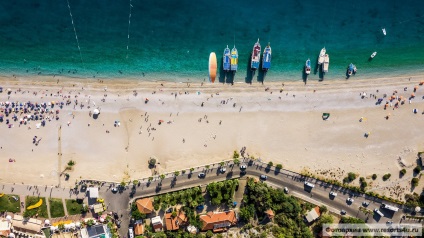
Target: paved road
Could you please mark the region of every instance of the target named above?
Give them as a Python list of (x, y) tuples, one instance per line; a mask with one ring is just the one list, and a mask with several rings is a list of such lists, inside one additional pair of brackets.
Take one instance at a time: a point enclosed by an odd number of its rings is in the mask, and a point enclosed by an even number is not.
[[(351, 193), (346, 189), (302, 176), (293, 172), (282, 170), (279, 172), (266, 168), (266, 165), (258, 161), (250, 163), (244, 176), (254, 176), (258, 177), (262, 174), (266, 174), (268, 178), (266, 182), (272, 186), (281, 188), (287, 187), (292, 195), (316, 204), (325, 204), (333, 213), (339, 213), (342, 209), (346, 211), (348, 215), (363, 219), (370, 223), (381, 222), (383, 223), (391, 219), (395, 223), (401, 222), (402, 209), (393, 215), (388, 211), (384, 209), (379, 209), (386, 216), (380, 217), (372, 213), (368, 216), (359, 210), (363, 201), (371, 202), (367, 209), (372, 210), (379, 208), (381, 204), (379, 199), (371, 197), (372, 200), (367, 199), (365, 195)], [(238, 178), (241, 176), (239, 167), (235, 166), (230, 163), (227, 167), (226, 173), (218, 173), (218, 165), (213, 166), (208, 170), (206, 170), (206, 177), (202, 179), (198, 178), (198, 174), (202, 171), (197, 171), (191, 174), (183, 174), (178, 176), (176, 180), (173, 175), (169, 175), (162, 181), (158, 178), (148, 184), (146, 180), (141, 182), (135, 189), (135, 193), (131, 197), (132, 185), (128, 186), (118, 193), (113, 193), (110, 189), (111, 184), (105, 184), (99, 188), (100, 196), (105, 199), (109, 211), (117, 211), (122, 217), (122, 222), (120, 232), (122, 236), (126, 236), (130, 215), (129, 204), (133, 199), (141, 197), (147, 197), (155, 195), (179, 190), (195, 186), (205, 186), (211, 182), (220, 181), (233, 178)], [(68, 189), (61, 188), (39, 187), (35, 192), (33, 187), (20, 184), (14, 185), (3, 185), (0, 192), (17, 194), (22, 195), (39, 195), (45, 197), (68, 198), (85, 197), (84, 192), (76, 195)], [(304, 184), (305, 179), (316, 186), (312, 189), (307, 189)], [(330, 199), (329, 194), (333, 189), (338, 194), (334, 199)], [(351, 204), (347, 204), (346, 199), (351, 196), (355, 201)], [(406, 222), (414, 222), (411, 219)], [(158, 186), (159, 182), (163, 185)]]
[[(339, 214), (341, 210), (345, 210), (347, 215), (363, 219), (370, 223), (374, 223), (378, 222), (382, 223), (391, 220), (395, 223), (401, 222), (402, 210), (394, 214), (387, 210), (380, 208), (381, 204), (379, 201), (369, 200), (362, 195), (353, 193), (346, 189), (302, 176), (298, 174), (282, 170), (278, 172), (268, 169), (260, 161), (249, 165), (244, 176), (253, 176), (258, 177), (263, 174), (269, 176), (265, 182), (270, 184), (271, 186), (280, 188), (287, 187), (290, 194), (318, 205), (324, 204), (332, 212)], [(171, 192), (195, 186), (202, 186), (211, 182), (220, 181), (233, 178), (238, 178), (241, 176), (239, 167), (230, 164), (227, 168), (227, 173), (219, 173), (216, 167), (207, 171), (206, 177), (202, 179), (198, 178), (199, 171), (189, 175), (180, 175), (176, 181), (173, 177), (165, 178), (159, 187), (160, 180), (153, 181), (148, 185), (142, 182), (136, 189), (134, 196), (130, 197), (131, 188), (130, 187), (116, 194), (109, 191), (102, 194), (106, 201), (111, 201), (109, 209), (116, 211), (123, 215), (123, 222), (120, 230), (121, 236), (126, 234), (129, 221), (129, 213), (128, 206), (131, 200), (136, 198), (153, 196), (158, 194)], [(371, 203), (366, 209), (373, 211), (376, 207), (384, 214), (384, 218), (374, 213), (367, 215), (359, 209), (364, 201)], [(305, 178), (316, 186), (311, 189), (304, 184)], [(330, 190), (337, 192), (337, 196), (331, 199), (329, 195)], [(347, 203), (348, 196), (354, 199), (352, 204)]]

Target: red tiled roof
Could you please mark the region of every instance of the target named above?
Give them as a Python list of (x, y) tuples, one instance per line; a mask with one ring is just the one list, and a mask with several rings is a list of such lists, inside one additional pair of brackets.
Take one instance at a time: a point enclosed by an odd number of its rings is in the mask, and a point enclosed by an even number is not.
[(184, 212), (180, 210), (178, 214), (175, 218), (172, 218), (172, 213), (169, 213), (165, 214), (165, 220), (166, 230), (178, 230), (180, 225), (182, 225), (186, 224), (187, 220), (187, 218)]
[(152, 199), (148, 198), (143, 198), (145, 199), (140, 199), (136, 201), (136, 203), (137, 207), (140, 212), (140, 213), (144, 214), (148, 214), (152, 213), (153, 209), (153, 204)]
[(143, 235), (144, 233), (144, 225), (139, 223), (135, 225), (134, 230), (135, 235)]
[(222, 230), (230, 226), (237, 224), (237, 220), (236, 215), (234, 211), (227, 211), (225, 212), (218, 212), (216, 213), (210, 212), (205, 215), (201, 215), (199, 220), (203, 223), (201, 230), (205, 231), (208, 230), (212, 230), (217, 231)]
[(268, 218), (272, 219), (272, 217), (273, 219), (275, 215), (274, 212), (270, 209), (268, 209), (265, 213), (267, 214)]

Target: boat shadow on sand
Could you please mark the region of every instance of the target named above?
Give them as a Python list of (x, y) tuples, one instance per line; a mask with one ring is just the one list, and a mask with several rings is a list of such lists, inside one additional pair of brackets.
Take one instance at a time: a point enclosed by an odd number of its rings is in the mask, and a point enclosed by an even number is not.
[(319, 81), (323, 81), (324, 79), (324, 71), (323, 73), (321, 65), (318, 64), (318, 61), (319, 55), (316, 59), (314, 69), (314, 75), (318, 74), (319, 78)]
[(252, 84), (253, 79), (255, 72), (251, 70), (250, 66), (251, 64), (251, 53), (248, 57), (247, 64), (246, 73), (245, 82), (249, 84)]
[(225, 83), (229, 84), (233, 84), (234, 82), (235, 72), (233, 71), (225, 71), (223, 68), (223, 63), (224, 57), (221, 57), (219, 71), (219, 83), (221, 83), (225, 84)]
[(308, 76), (305, 71), (305, 68), (307, 67), (303, 66), (301, 71), (302, 73), (302, 80), (306, 86), (307, 83), (308, 77)]

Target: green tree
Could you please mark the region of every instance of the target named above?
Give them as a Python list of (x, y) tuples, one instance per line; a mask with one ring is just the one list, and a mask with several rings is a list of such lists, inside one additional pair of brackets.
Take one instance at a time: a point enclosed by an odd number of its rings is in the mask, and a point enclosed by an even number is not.
[(374, 181), (377, 177), (377, 175), (375, 174), (374, 175), (373, 173), (372, 178)]
[(239, 165), (240, 164), (240, 160), (238, 158), (234, 158), (233, 161), (234, 164)]
[(206, 237), (209, 238), (213, 237), (214, 234), (213, 233), (211, 230), (208, 230), (206, 233)]
[(277, 164), (276, 167), (277, 169), (281, 170), (283, 168), (282, 164)]
[(210, 165), (206, 165), (205, 168), (208, 169), (210, 168)]
[(268, 163), (269, 168), (270, 167), (273, 166), (273, 162), (271, 161), (269, 162)]
[(235, 150), (233, 154), (233, 159), (235, 159), (239, 158), (240, 154), (239, 156), (239, 153)]
[(148, 180), (150, 183), (153, 179), (153, 177), (149, 177)]
[(194, 168), (190, 168), (190, 172), (191, 174), (194, 170)]
[(162, 181), (165, 177), (165, 175), (163, 174), (162, 175), (161, 173), (160, 178)]
[(419, 173), (420, 173), (422, 169), (420, 165), (418, 165), (414, 168), (413, 172), (414, 170), (414, 173), (418, 174)]
[(323, 214), (327, 212), (328, 210), (328, 209), (325, 205), (321, 205), (319, 208), (321, 214)]
[(139, 181), (138, 180), (134, 180), (133, 183), (134, 185), (138, 185), (139, 183)]
[(255, 208), (254, 208), (253, 204), (250, 204), (250, 205), (240, 208), (240, 212), (239, 215), (240, 219), (244, 220), (245, 222), (249, 222), (250, 219), (253, 218), (255, 212)]
[(220, 164), (221, 167), (225, 165), (225, 162), (223, 161), (221, 161)]
[(180, 172), (179, 171), (175, 171), (174, 174), (176, 177), (179, 176)]
[(120, 184), (121, 187), (125, 187), (126, 185), (125, 181), (122, 181)]
[(182, 170), (181, 173), (184, 174), (186, 173), (186, 170)]

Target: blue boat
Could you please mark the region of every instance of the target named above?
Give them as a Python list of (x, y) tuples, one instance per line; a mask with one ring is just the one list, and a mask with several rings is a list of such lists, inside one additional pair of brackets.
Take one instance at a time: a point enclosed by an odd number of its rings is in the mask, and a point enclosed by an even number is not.
[(346, 73), (348, 77), (352, 75), (352, 74), (356, 74), (357, 69), (355, 65), (351, 63), (350, 63), (348, 67), (347, 66), (347, 71)]
[(238, 64), (238, 52), (235, 46), (234, 47), (231, 51), (231, 70), (235, 72), (236, 70), (237, 72)]
[(270, 43), (268, 43), (268, 44), (265, 48), (263, 54), (262, 68), (264, 71), (268, 71), (271, 66), (271, 55), (272, 51), (271, 50)]
[(311, 62), (309, 58), (308, 59), (305, 64), (305, 74), (308, 75), (310, 74), (311, 70)]
[(223, 57), (223, 70), (228, 71), (231, 69), (231, 53), (229, 47), (228, 49), (228, 44), (227, 46), (224, 50)]
[(252, 53), (251, 58), (251, 70), (255, 70), (259, 67), (260, 59), (261, 47), (258, 38), (258, 41), (254, 44)]

